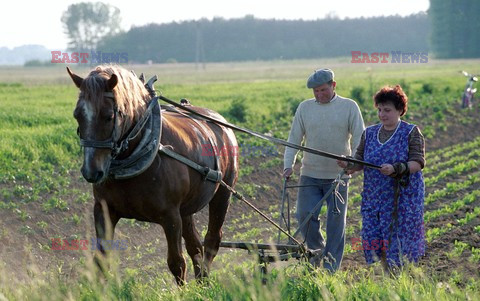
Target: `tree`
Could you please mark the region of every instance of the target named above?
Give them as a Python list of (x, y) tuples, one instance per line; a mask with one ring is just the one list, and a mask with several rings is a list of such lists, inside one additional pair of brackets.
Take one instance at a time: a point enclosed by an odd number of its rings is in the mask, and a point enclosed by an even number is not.
[(98, 43), (102, 38), (116, 34), (120, 31), (120, 10), (116, 7), (100, 2), (84, 2), (70, 5), (67, 10), (63, 13), (61, 20), (64, 25), (65, 32), (69, 37), (68, 49), (76, 51), (87, 51), (95, 49)]
[(463, 58), (480, 57), (480, 40), (479, 36), (480, 24), (480, 18), (478, 18), (480, 11), (480, 1), (476, 0), (430, 0), (430, 7), (428, 13), (431, 26), (431, 31), (430, 42), (435, 55), (439, 58)]

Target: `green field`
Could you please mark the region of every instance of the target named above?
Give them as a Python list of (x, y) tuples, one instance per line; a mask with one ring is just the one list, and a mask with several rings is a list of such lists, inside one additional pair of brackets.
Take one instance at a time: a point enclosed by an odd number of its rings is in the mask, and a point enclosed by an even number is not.
[[(0, 300), (50, 299), (115, 300), (307, 300), (328, 299), (471, 300), (480, 299), (480, 161), (480, 119), (480, 99), (470, 111), (460, 109), (460, 98), (465, 82), (459, 70), (480, 73), (480, 60), (430, 61), (426, 64), (351, 64), (347, 58), (335, 60), (313, 60), (206, 64), (205, 70), (192, 64), (178, 64), (126, 67), (146, 76), (158, 75), (157, 90), (167, 97), (176, 100), (187, 98), (194, 104), (219, 111), (232, 123), (280, 138), (287, 138), (294, 111), (299, 102), (312, 96), (305, 86), (306, 77), (315, 69), (327, 66), (335, 70), (338, 94), (357, 99), (367, 125), (378, 122), (371, 98), (373, 93), (384, 85), (401, 84), (409, 97), (409, 110), (404, 120), (418, 124), (426, 138), (427, 165), (424, 171), (426, 185), (425, 218), (427, 241), (427, 256), (416, 266), (409, 266), (397, 277), (384, 276), (379, 265), (366, 266), (363, 255), (348, 245), (341, 271), (331, 276), (321, 270), (312, 270), (308, 264), (294, 260), (269, 267), (267, 284), (261, 283), (255, 256), (244, 251), (224, 249), (215, 260), (211, 279), (202, 283), (190, 282), (182, 289), (177, 288), (166, 266), (164, 231), (157, 225), (122, 219), (116, 231), (116, 239), (125, 239), (129, 249), (112, 254), (112, 267), (108, 281), (98, 278), (92, 263), (92, 251), (57, 251), (51, 249), (51, 239), (89, 239), (94, 235), (92, 190), (79, 173), (82, 157), (72, 114), (78, 93), (62, 65), (40, 68), (0, 67)], [(283, 149), (274, 145), (279, 154), (258, 155), (241, 158), (238, 190), (274, 219), (278, 219)], [(233, 199), (224, 229), (224, 239), (230, 241), (266, 242), (276, 238), (277, 231), (242, 203)], [(346, 238), (359, 237), (361, 174), (352, 179)], [(239, 133), (240, 145), (272, 146), (268, 143)], [(197, 215), (198, 228), (205, 232), (206, 210)], [(73, 66), (75, 72), (84, 77), (91, 67)], [(194, 278), (189, 266), (189, 279)]]

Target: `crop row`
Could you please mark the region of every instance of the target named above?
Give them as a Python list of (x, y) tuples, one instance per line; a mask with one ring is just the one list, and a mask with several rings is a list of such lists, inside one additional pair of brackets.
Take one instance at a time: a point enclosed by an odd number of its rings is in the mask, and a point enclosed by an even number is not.
[[(435, 227), (427, 230), (426, 233), (426, 238), (428, 242), (430, 242), (434, 239), (439, 237), (444, 233), (452, 231), (454, 228), (463, 226), (465, 225), (474, 219), (480, 216), (480, 207), (475, 207), (474, 211), (466, 213), (465, 217), (462, 218), (457, 220), (454, 226), (452, 223), (447, 223), (446, 225), (442, 225), (442, 227)], [(478, 226), (474, 228), (475, 230), (476, 231), (480, 233), (480, 228), (479, 230)]]
[(478, 158), (480, 155), (480, 148), (470, 151), (468, 154), (464, 155), (458, 155), (453, 157), (448, 160), (440, 162), (435, 163), (437, 164), (431, 165), (427, 165), (423, 171), (425, 175), (431, 174), (436, 172), (439, 170), (444, 170), (449, 169), (453, 166), (457, 165), (467, 160), (471, 160), (473, 158)]
[(448, 258), (449, 257), (461, 257), (464, 253), (465, 251), (469, 249), (472, 253), (469, 259), (470, 262), (475, 263), (480, 263), (480, 248), (476, 248), (469, 245), (468, 243), (456, 240), (455, 239), (454, 244), (452, 250), (446, 254)]
[(468, 142), (451, 146), (427, 153), (427, 163), (433, 166), (437, 164), (438, 162), (447, 160), (452, 157), (454, 157), (462, 153), (480, 148), (480, 137), (478, 137), (473, 140)]
[(446, 205), (438, 209), (431, 211), (426, 212), (424, 215), (424, 221), (427, 223), (433, 219), (443, 215), (452, 213), (461, 208), (476, 201), (480, 196), (480, 190), (476, 190), (464, 196), (463, 198), (456, 201), (452, 203)]
[(429, 205), (439, 199), (444, 198), (452, 194), (456, 193), (473, 185), (480, 182), (480, 177), (478, 173), (472, 174), (467, 176), (466, 180), (459, 182), (453, 182), (447, 183), (445, 187), (441, 189), (436, 190), (433, 192), (428, 194), (425, 198), (425, 205)]
[(451, 168), (443, 170), (436, 175), (425, 179), (425, 185), (426, 187), (431, 186), (439, 181), (444, 179), (448, 177), (453, 177), (457, 176), (457, 175), (465, 172), (469, 172), (477, 168), (478, 168), (479, 164), (478, 160), (474, 159), (472, 159), (457, 164), (457, 165)]

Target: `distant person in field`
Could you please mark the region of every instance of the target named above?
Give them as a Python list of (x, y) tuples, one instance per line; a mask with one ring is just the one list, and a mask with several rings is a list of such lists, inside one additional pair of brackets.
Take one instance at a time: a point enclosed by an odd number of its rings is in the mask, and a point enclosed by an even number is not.
[[(322, 69), (314, 72), (307, 80), (307, 87), (313, 91), (314, 98), (308, 99), (300, 103), (296, 111), (289, 136), (288, 141), (295, 144), (300, 144), (304, 141), (304, 146), (341, 155), (351, 155), (359, 143), (364, 127), (363, 117), (357, 103), (353, 100), (339, 96), (335, 91), (336, 85), (333, 71), (329, 69)], [(345, 231), (348, 196), (348, 178), (351, 176), (347, 175), (343, 178), (345, 185), (340, 185), (339, 191), (344, 201), (335, 201), (333, 193), (326, 198), (327, 209), (326, 226), (326, 241), (320, 230), (319, 215), (321, 208), (316, 211), (301, 231), (308, 248), (313, 250), (324, 249), (323, 254), (335, 260), (324, 260), (323, 267), (334, 273), (340, 266), (343, 257), (345, 241)], [(330, 188), (335, 179), (342, 169), (337, 165), (335, 160), (306, 152), (304, 152), (302, 162), (299, 185), (306, 186), (299, 188), (298, 192), (296, 217), (300, 223), (305, 219)], [(284, 155), (284, 166), (283, 177), (288, 179), (293, 174), (293, 168), (298, 150), (286, 147)], [(339, 214), (334, 214), (335, 202), (338, 206)]]
[[(367, 127), (362, 136), (354, 158), (381, 166), (380, 170), (364, 167), (364, 185), (362, 195), (361, 211), (362, 217), (362, 247), (368, 264), (380, 260), (385, 269), (389, 271), (404, 264), (404, 258), (416, 263), (425, 251), (425, 240), (423, 212), (424, 208), (424, 182), (421, 170), (425, 164), (425, 146), (424, 137), (417, 126), (400, 120), (407, 111), (408, 97), (399, 85), (393, 87), (384, 87), (374, 95), (374, 104), (377, 109), (380, 123)], [(362, 166), (355, 164), (348, 164), (344, 161), (336, 161), (341, 168), (347, 168), (348, 173), (361, 170)]]

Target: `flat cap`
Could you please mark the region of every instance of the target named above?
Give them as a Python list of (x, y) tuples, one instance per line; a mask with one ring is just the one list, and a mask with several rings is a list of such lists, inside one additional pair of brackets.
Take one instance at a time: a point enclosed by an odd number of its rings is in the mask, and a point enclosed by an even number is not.
[(307, 81), (307, 87), (311, 89), (319, 86), (328, 82), (332, 80), (334, 80), (334, 72), (330, 69), (318, 69), (320, 70), (316, 70), (312, 75), (311, 74)]

